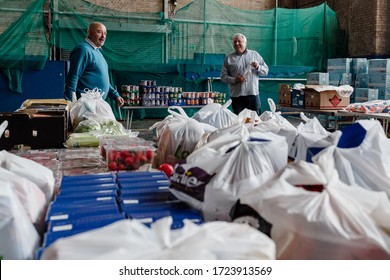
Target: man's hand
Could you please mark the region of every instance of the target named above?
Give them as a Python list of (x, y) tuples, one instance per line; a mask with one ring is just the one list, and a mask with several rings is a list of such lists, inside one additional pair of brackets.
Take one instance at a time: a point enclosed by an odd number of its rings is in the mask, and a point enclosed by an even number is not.
[(245, 76), (239, 75), (237, 77), (236, 75), (235, 82), (236, 84), (240, 83), (244, 83), (246, 80)]
[(124, 99), (120, 96), (116, 98), (118, 99), (117, 100), (119, 107), (122, 107), (124, 104)]
[(257, 62), (252, 62), (251, 65), (253, 67), (256, 69), (258, 69), (259, 65)]

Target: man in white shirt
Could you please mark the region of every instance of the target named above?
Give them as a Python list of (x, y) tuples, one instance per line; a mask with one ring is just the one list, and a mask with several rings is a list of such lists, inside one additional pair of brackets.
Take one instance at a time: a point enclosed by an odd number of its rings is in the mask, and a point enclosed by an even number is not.
[(261, 107), (259, 95), (259, 83), (258, 76), (267, 76), (269, 68), (259, 53), (255, 51), (246, 49), (247, 39), (243, 34), (238, 33), (233, 36), (233, 43), (235, 51), (226, 56), (221, 72), (221, 81), (229, 85), (230, 95), (232, 102), (232, 109), (235, 114), (239, 114), (242, 110), (247, 109), (255, 111), (259, 114), (261, 113)]

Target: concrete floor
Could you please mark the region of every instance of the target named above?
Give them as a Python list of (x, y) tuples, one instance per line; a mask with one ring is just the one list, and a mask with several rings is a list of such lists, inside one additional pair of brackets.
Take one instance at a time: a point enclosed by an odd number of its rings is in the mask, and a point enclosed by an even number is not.
[(134, 131), (138, 131), (139, 133), (138, 137), (142, 138), (149, 141), (155, 141), (154, 137), (153, 136), (153, 131), (149, 129), (152, 125), (164, 119), (143, 119), (141, 120), (133, 120), (131, 126), (131, 130)]

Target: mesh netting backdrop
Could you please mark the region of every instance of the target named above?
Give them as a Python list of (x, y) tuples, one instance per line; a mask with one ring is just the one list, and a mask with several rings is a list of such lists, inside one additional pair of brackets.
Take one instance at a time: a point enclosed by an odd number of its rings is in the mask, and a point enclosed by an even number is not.
[[(130, 13), (107, 9), (82, 0), (20, 1), (2, 0), (0, 4), (2, 15), (0, 19), (0, 68), (10, 77), (10, 86), (18, 87), (19, 72), (27, 68), (41, 69), (49, 58), (50, 48), (68, 52), (77, 44), (85, 38), (88, 25), (93, 21), (100, 21), (106, 25), (108, 33), (103, 52), (111, 71), (112, 83), (118, 87), (123, 84), (138, 84), (140, 80), (156, 80), (159, 85), (180, 86), (189, 91), (203, 91), (207, 89), (205, 81), (209, 77), (218, 77), (225, 55), (233, 50), (232, 37), (237, 32), (243, 33), (248, 38), (248, 48), (259, 52), (270, 67), (269, 78), (285, 78), (304, 77), (307, 72), (325, 70), (327, 58), (344, 56), (345, 41), (340, 34), (336, 15), (325, 3), (315, 7), (303, 9), (293, 9), (275, 8), (270, 10), (256, 11), (241, 10), (224, 5), (215, 0), (197, 0), (178, 10), (172, 19), (164, 18), (164, 13)], [(262, 93), (276, 94), (279, 81), (272, 82), (268, 81), (260, 84), (262, 99), (269, 97)], [(216, 82), (213, 89), (227, 91), (227, 87)]]

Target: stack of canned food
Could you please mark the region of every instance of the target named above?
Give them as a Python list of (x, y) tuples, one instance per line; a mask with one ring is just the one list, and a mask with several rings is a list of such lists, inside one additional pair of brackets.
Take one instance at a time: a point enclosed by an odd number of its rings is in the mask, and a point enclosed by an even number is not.
[(212, 103), (217, 103), (224, 104), (226, 96), (224, 93), (214, 92), (182, 92), (182, 87), (164, 86), (157, 86), (157, 82), (154, 80), (141, 80), (139, 85), (121, 85), (121, 95), (125, 101), (125, 106), (183, 106), (206, 105)]
[(182, 96), (183, 96), (184, 101), (185, 105), (190, 105), (188, 106), (195, 105), (206, 105), (212, 103), (219, 103), (223, 104), (225, 99), (225, 94), (221, 93), (213, 92), (183, 92)]
[(123, 98), (125, 103), (123, 104), (126, 106), (140, 106), (141, 104), (141, 100), (139, 90), (139, 86), (133, 85), (122, 85), (121, 88), (121, 95)]

